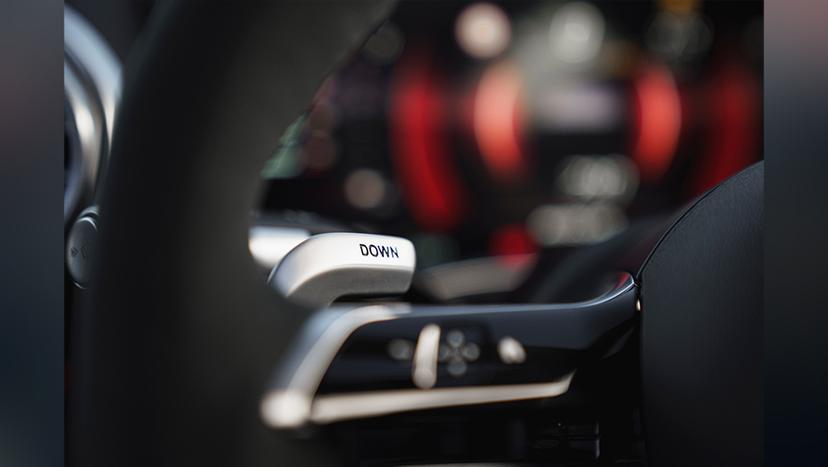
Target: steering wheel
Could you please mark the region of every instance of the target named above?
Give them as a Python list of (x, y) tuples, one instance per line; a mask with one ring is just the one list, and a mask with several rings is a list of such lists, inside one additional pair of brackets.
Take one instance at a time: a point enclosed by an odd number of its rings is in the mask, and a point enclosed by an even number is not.
[[(264, 284), (247, 248), (251, 208), (257, 199), (259, 170), (276, 146), (279, 135), (310, 103), (321, 81), (387, 17), (395, 4), (380, 0), (337, 2), (232, 2), (203, 0), (163, 3), (127, 70), (124, 95), (101, 210), (99, 262), (76, 341), (76, 387), (72, 393), (70, 457), (80, 465), (336, 465), (338, 453), (321, 437), (305, 437), (266, 426), (260, 414), (262, 397), (275, 367), (313, 313), (284, 300)], [(629, 311), (634, 325), (640, 321), (641, 339), (640, 363), (646, 445), (650, 464), (661, 466), (696, 465), (705, 462), (733, 465), (755, 465), (761, 457), (760, 392), (762, 167), (760, 163), (709, 192), (680, 217), (657, 246), (629, 289), (644, 307), (640, 312)], [(560, 320), (576, 314), (559, 312)]]

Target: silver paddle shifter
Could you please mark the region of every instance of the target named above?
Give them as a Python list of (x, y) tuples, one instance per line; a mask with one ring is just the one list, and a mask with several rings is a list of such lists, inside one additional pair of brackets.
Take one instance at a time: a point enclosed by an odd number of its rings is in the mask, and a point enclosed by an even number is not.
[(410, 286), (416, 263), (414, 244), (404, 238), (381, 235), (354, 233), (326, 233), (312, 236), (292, 249), (272, 271), (268, 279), (269, 285), (291, 301), (313, 307), (327, 306), (340, 297), (355, 295), (387, 295), (405, 293)]

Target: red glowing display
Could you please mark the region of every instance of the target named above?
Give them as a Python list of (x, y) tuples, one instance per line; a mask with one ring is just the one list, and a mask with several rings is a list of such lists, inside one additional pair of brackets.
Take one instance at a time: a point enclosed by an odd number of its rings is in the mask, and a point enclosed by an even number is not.
[(650, 65), (644, 69), (634, 84), (633, 121), (633, 139), (632, 156), (638, 167), (642, 180), (650, 182), (659, 180), (670, 167), (678, 144), (682, 121), (680, 97), (674, 81), (669, 71), (665, 67)]
[(411, 53), (399, 66), (392, 89), (390, 116), (391, 141), (397, 175), (403, 189), (404, 198), (416, 221), (424, 228), (436, 231), (446, 231), (455, 226), (460, 219), (465, 203), (465, 196), (455, 169), (451, 161), (451, 151), (444, 133), (446, 115), (439, 78), (425, 53)]

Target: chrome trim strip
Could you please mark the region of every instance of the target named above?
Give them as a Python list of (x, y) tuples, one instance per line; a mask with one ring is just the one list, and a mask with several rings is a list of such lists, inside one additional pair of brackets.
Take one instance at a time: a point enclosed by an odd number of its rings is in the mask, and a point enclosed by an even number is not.
[(425, 390), (399, 390), (377, 391), (349, 394), (322, 395), (313, 400), (309, 419), (316, 424), (323, 424), (351, 419), (386, 415), (410, 411), (523, 400), (549, 398), (561, 395), (568, 391), (574, 371), (555, 381), (544, 383), (441, 388)]
[(107, 152), (102, 148), (104, 127), (99, 108), (95, 102), (95, 97), (91, 95), (74, 68), (64, 61), (64, 89), (66, 104), (66, 110), (72, 127), (64, 131), (70, 131), (70, 150), (78, 152), (70, 161), (70, 166), (66, 168), (67, 172), (66, 186), (64, 197), (64, 222), (68, 222), (76, 209), (83, 196), (93, 191), (98, 174), (102, 154)]
[(88, 76), (94, 84), (103, 108), (108, 139), (111, 143), (116, 110), (121, 94), (121, 68), (120, 61), (104, 39), (94, 28), (91, 24), (70, 6), (64, 4), (64, 44), (65, 52)]
[(301, 426), (309, 420), (312, 400), (316, 390), (339, 349), (355, 330), (364, 325), (393, 318), (394, 315), (389, 308), (380, 305), (363, 307), (344, 312), (340, 309), (323, 310), (314, 317), (307, 335), (297, 343), (299, 348), (308, 350), (303, 354), (293, 354), (296, 358), (288, 360), (275, 386), (265, 396), (261, 404), (261, 414), (267, 424), (274, 427), (284, 428)]
[(101, 35), (78, 13), (70, 6), (64, 4), (64, 92), (67, 112), (73, 128), (68, 129), (72, 150), (78, 152), (67, 169), (67, 179), (64, 198), (64, 222), (68, 223), (81, 202), (89, 195), (94, 195), (96, 186), (105, 173), (114, 129), (115, 116), (121, 93), (121, 65), (117, 57)]

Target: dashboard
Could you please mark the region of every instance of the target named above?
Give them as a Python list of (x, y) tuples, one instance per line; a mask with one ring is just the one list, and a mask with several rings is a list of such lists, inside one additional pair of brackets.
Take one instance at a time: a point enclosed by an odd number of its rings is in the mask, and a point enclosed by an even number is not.
[[(641, 242), (653, 242), (671, 215), (703, 192), (762, 157), (762, 3), (662, 0), (647, 2), (405, 2), (319, 89), (311, 106), (284, 133), (261, 172), (263, 192), (252, 222), (250, 250), (266, 271), (308, 233), (350, 231), (396, 235), (412, 240), (417, 253), (417, 280), (410, 300), (443, 301), (476, 299), (485, 301), (572, 300), (595, 294), (593, 285), (543, 296), (512, 295), (539, 274), (549, 283), (564, 282), (556, 270), (574, 285), (586, 277), (612, 277), (618, 269), (634, 271), (643, 260)], [(117, 92), (102, 92), (104, 105), (98, 148), (67, 152), (66, 226), (86, 206), (94, 203), (94, 167), (105, 165)], [(90, 2), (72, 2), (124, 59), (155, 4), (148, 2), (129, 3), (113, 12)], [(67, 141), (82, 141), (77, 130), (75, 103), (67, 106)], [(119, 61), (106, 46), (97, 47), (103, 58), (90, 63)], [(69, 79), (73, 77), (73, 53), (67, 49)], [(75, 181), (76, 173), (88, 173), (86, 186)], [(73, 22), (83, 23), (81, 15), (68, 10)], [(80, 284), (71, 259), (69, 269), (75, 282)], [(588, 266), (590, 275), (571, 272)], [(117, 32), (134, 31), (129, 39)]]
[[(275, 225), (297, 225), (315, 231), (346, 229), (403, 236), (415, 243), (419, 271), (463, 263), (465, 275), (477, 264), (481, 272), (472, 280), (498, 291), (512, 288), (523, 279), (513, 271), (528, 271), (541, 251), (560, 262), (584, 249), (601, 244), (653, 219), (664, 219), (717, 183), (761, 158), (762, 38), (762, 2), (659, 1), (655, 2), (516, 2), (504, 3), (414, 2), (401, 4), (395, 13), (338, 72), (323, 83), (310, 109), (289, 128), (261, 173), (266, 183), (258, 216)], [(465, 293), (445, 292), (451, 298)]]

